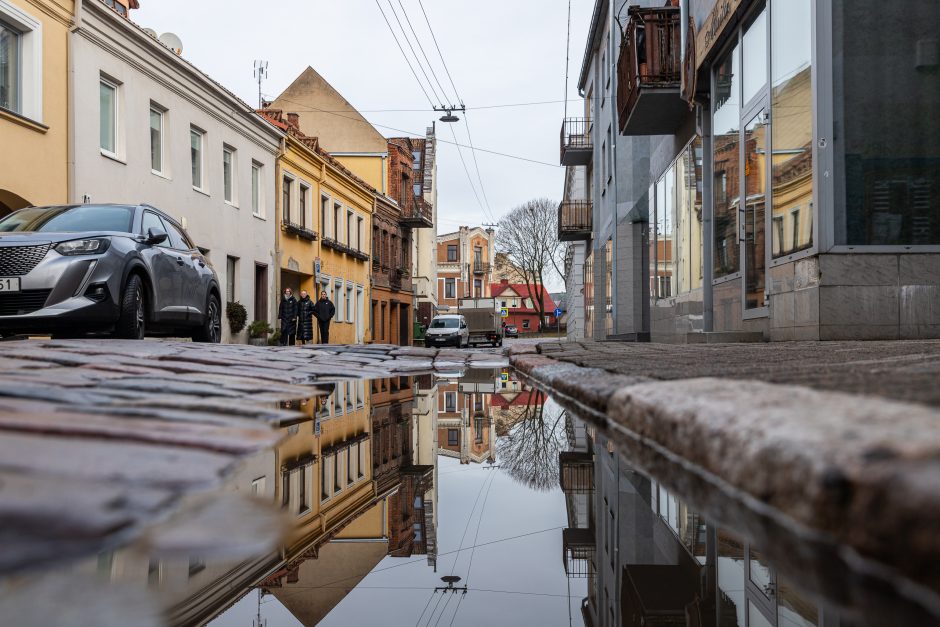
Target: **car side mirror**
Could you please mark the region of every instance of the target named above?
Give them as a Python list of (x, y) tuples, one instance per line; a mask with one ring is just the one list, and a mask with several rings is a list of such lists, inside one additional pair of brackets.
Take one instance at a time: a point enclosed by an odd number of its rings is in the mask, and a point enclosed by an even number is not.
[(167, 240), (168, 234), (164, 231), (156, 227), (150, 227), (147, 232), (147, 236), (144, 241), (145, 244), (150, 245), (158, 245)]

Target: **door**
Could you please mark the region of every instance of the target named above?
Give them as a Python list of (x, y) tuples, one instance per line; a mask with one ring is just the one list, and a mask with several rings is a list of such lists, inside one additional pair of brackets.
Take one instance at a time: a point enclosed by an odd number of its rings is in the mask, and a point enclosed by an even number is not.
[(254, 320), (269, 322), (268, 305), (268, 287), (267, 266), (262, 264), (255, 264), (254, 291)]
[(409, 339), (409, 330), (411, 323), (409, 312), (410, 310), (409, 306), (405, 304), (401, 304), (399, 307), (399, 344), (403, 346), (407, 346), (410, 344)]
[(176, 263), (176, 256), (172, 250), (167, 227), (157, 214), (145, 210), (142, 220), (141, 234), (145, 236), (151, 228), (168, 233), (168, 238), (159, 244), (145, 247), (141, 250), (141, 254), (150, 268), (153, 286), (153, 302), (151, 306), (155, 321), (159, 322), (184, 320), (186, 316), (186, 308), (181, 304), (183, 275), (182, 268)]
[(758, 312), (766, 307), (765, 298), (766, 276), (766, 193), (768, 141), (767, 134), (768, 129), (766, 109), (760, 109), (744, 126), (742, 143), (744, 164), (742, 181), (743, 189), (740, 199), (739, 214), (740, 218), (739, 222), (744, 278), (744, 293), (743, 298), (746, 311)]
[(201, 321), (206, 309), (208, 296), (208, 283), (206, 263), (201, 253), (183, 233), (180, 228), (168, 220), (164, 220), (168, 232), (176, 264), (180, 267), (182, 288), (181, 295), (181, 303), (185, 308), (188, 321)]

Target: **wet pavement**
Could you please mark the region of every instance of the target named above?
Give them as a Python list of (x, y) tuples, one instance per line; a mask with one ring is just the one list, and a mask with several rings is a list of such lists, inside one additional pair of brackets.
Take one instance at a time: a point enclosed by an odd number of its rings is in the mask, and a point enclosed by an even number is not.
[[(94, 348), (82, 343), (20, 347), (0, 358), (0, 530), (5, 549), (0, 564), (0, 611), (21, 625), (268, 625), (677, 625), (721, 627), (939, 625), (940, 610), (931, 591), (824, 536), (782, 523), (746, 496), (710, 481), (675, 455), (648, 443), (613, 437), (602, 417), (560, 395), (559, 403), (505, 366), (470, 367), (500, 360), (495, 354), (409, 352), (397, 372), (388, 346), (369, 355), (339, 350), (316, 357), (302, 350), (226, 353), (229, 368), (213, 373), (223, 355), (189, 354), (189, 348), (145, 342)], [(335, 367), (344, 360), (362, 367), (366, 375), (336, 378)], [(156, 388), (164, 401), (142, 402)]]

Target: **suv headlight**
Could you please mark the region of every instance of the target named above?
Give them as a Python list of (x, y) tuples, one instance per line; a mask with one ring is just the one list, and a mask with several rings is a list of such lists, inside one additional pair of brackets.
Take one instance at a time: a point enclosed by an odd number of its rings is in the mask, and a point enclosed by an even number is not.
[(109, 248), (110, 240), (106, 238), (89, 238), (63, 242), (58, 244), (54, 248), (59, 254), (68, 256), (75, 255), (100, 254), (104, 252)]

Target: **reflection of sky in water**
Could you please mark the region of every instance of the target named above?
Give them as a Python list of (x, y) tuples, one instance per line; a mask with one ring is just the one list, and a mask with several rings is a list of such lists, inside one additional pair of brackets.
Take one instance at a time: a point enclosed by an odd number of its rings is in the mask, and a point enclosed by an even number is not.
[[(569, 625), (568, 608), (569, 588), (562, 561), (562, 529), (567, 523), (564, 494), (557, 488), (543, 492), (534, 491), (513, 480), (500, 469), (486, 470), (487, 464), (460, 465), (457, 460), (438, 455), (438, 561), (436, 574), (422, 555), (405, 558), (386, 557), (324, 619), (320, 625), (413, 625), (426, 607), (421, 623), (449, 625), (456, 611), (455, 626), (497, 621), (499, 625)], [(251, 625), (257, 613), (257, 594), (254, 590), (211, 624), (215, 627)], [(301, 624), (272, 596), (265, 596), (260, 610), (269, 627)], [(572, 579), (570, 593), (572, 624), (581, 625), (580, 603), (586, 594), (586, 579)], [(434, 587), (443, 585), (439, 578), (452, 572), (471, 588), (467, 595), (432, 593)], [(456, 553), (457, 549), (540, 531), (531, 535)], [(558, 409), (555, 405), (550, 412), (553, 418)], [(485, 505), (482, 522), (479, 511)]]

